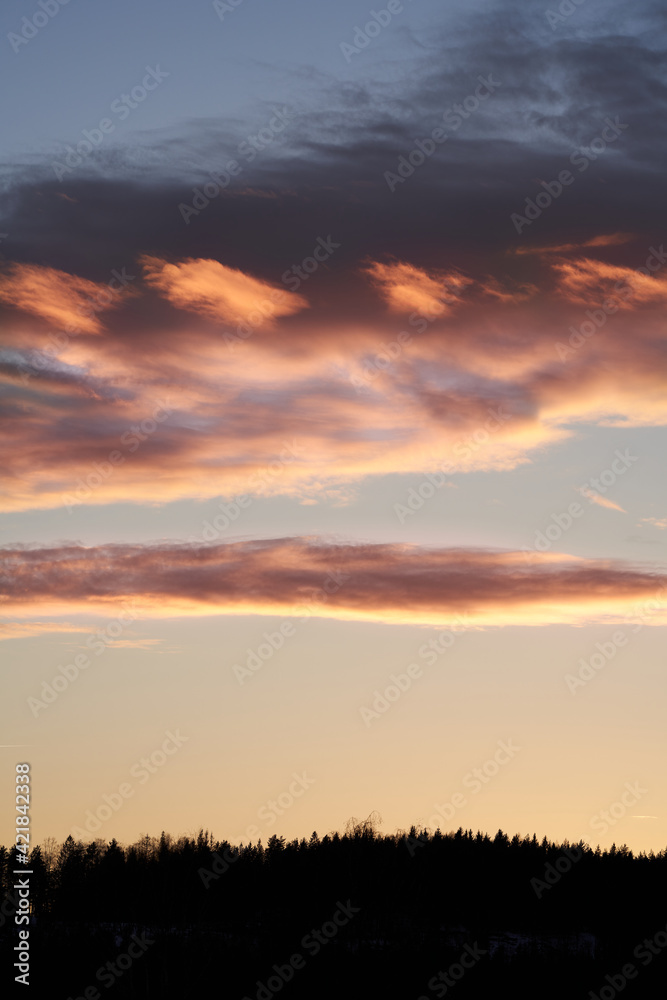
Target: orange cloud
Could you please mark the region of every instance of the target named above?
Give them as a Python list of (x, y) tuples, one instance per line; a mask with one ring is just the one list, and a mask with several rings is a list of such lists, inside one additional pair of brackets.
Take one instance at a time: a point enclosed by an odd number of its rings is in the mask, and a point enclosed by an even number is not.
[(649, 276), (631, 268), (610, 264), (587, 258), (580, 258), (572, 261), (563, 260), (552, 264), (553, 269), (560, 275), (559, 286), (561, 291), (570, 301), (586, 305), (599, 304), (605, 296), (613, 297), (616, 305), (621, 309), (632, 309), (633, 305), (667, 300), (667, 276), (660, 274)]
[(640, 523), (646, 523), (660, 530), (664, 530), (667, 529), (667, 518), (661, 518), (649, 517), (647, 518), (642, 518)]
[(534, 296), (538, 291), (537, 286), (529, 283), (520, 283), (512, 287), (488, 275), (482, 284), (481, 289), (482, 293), (497, 300), (502, 303), (518, 303), (526, 301)]
[(461, 291), (473, 281), (457, 271), (427, 271), (410, 264), (402, 262), (391, 263), (371, 262), (364, 270), (371, 278), (393, 312), (408, 312), (415, 310), (426, 316), (443, 316), (450, 312), (452, 307), (460, 300)]
[(623, 508), (609, 499), (586, 487), (582, 487), (578, 491), (591, 502), (609, 509), (615, 510), (620, 512), (627, 513), (627, 511)]
[[(278, 317), (291, 315), (309, 306), (307, 300), (301, 296), (246, 274), (212, 259), (189, 258), (178, 263), (169, 263), (156, 257), (144, 256), (139, 259), (144, 269), (146, 281), (178, 308), (192, 311), (213, 319), (238, 323), (250, 320), (255, 325), (269, 326)], [(259, 323), (254, 322), (254, 314), (258, 315)]]
[(596, 236), (584, 242), (582, 246), (586, 247), (591, 246), (612, 246), (621, 245), (636, 239), (636, 234), (618, 232), (611, 234), (604, 234)]
[(42, 318), (61, 328), (75, 327), (78, 331), (91, 334), (100, 333), (102, 325), (94, 313), (119, 305), (122, 297), (119, 291), (112, 290), (109, 285), (100, 284), (53, 268), (27, 264), (11, 264), (8, 273), (0, 276), (0, 301)]
[(647, 569), (617, 562), (533, 553), (529, 562), (522, 553), (471, 549), (430, 549), (401, 544), (333, 544), (316, 539), (295, 537), (246, 541), (200, 547), (172, 544), (151, 546), (131, 545), (4, 550), (1, 601), (7, 610), (30, 616), (36, 605), (55, 615), (56, 609), (103, 610), (129, 598), (141, 616), (224, 614), (276, 615), (445, 626), (463, 615), (475, 626), (570, 624), (648, 619), (656, 625), (667, 623), (667, 578)]
[(31, 621), (0, 622), (0, 641), (61, 633), (77, 633), (86, 632), (90, 630), (84, 626), (67, 623)]
[[(388, 319), (366, 286), (355, 297), (330, 294), (296, 322), (283, 318), (280, 338), (257, 329), (250, 339), (221, 337), (219, 325), (151, 300), (125, 299), (122, 313), (110, 315), (103, 337), (69, 337), (51, 344), (41, 326), (26, 318), (12, 327), (13, 344), (0, 354), (0, 379), (11, 383), (11, 403), (0, 426), (6, 482), (1, 506), (13, 510), (121, 502), (164, 503), (179, 499), (249, 494), (344, 503), (363, 478), (437, 471), (508, 470), (529, 461), (536, 450), (571, 436), (575, 422), (611, 426), (658, 426), (667, 422), (667, 391), (664, 378), (664, 321), (659, 300), (646, 302), (640, 318), (630, 309), (619, 310), (589, 337), (575, 334), (586, 315), (577, 316), (562, 294), (516, 303), (512, 288), (523, 294), (517, 277), (479, 275), (472, 293), (446, 316), (446, 324)], [(273, 477), (263, 474), (293, 439), (300, 452)], [(378, 265), (377, 275), (412, 275), (434, 277), (409, 265)], [(171, 409), (168, 419), (153, 427), (152, 412), (165, 400)], [(619, 272), (657, 289), (661, 283), (623, 267)], [(132, 428), (145, 424), (150, 431), (138, 440)], [(121, 454), (109, 472), (110, 453)], [(543, 270), (551, 283), (551, 262)], [(605, 295), (592, 299), (597, 310)], [(164, 279), (160, 261), (154, 274)]]
[(591, 238), (583, 242), (575, 242), (556, 245), (537, 246), (519, 245), (510, 252), (516, 255), (537, 255), (566, 252), (587, 247), (601, 247), (621, 245), (632, 241), (637, 238), (635, 234), (618, 232), (611, 234), (602, 234)]

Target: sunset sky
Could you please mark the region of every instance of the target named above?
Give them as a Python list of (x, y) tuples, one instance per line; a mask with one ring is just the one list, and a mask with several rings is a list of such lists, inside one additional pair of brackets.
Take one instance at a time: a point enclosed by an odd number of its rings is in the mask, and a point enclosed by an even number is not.
[[(20, 759), (33, 766), (32, 836), (119, 838), (207, 829), (237, 842), (331, 831), (377, 810), (385, 833), (416, 823), (660, 850), (667, 846), (664, 628), (667, 624), (667, 502), (665, 491), (667, 236), (664, 219), (665, 9), (659, 2), (530, 3), (411, 0), (369, 9), (355, 0), (329, 4), (158, 0), (53, 4), (48, 11), (24, 1), (3, 7), (2, 88), (11, 95), (0, 140), (3, 196), (0, 230), (4, 475), (2, 498), (2, 777), (9, 782)], [(14, 842), (8, 818), (0, 842)]]

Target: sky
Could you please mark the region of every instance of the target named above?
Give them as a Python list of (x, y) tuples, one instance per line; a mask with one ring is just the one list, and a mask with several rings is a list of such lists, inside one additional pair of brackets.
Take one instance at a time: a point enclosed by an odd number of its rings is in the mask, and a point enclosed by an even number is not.
[[(23, 759), (32, 765), (32, 838), (120, 839), (207, 829), (236, 843), (326, 833), (375, 812), (387, 833), (413, 825), (520, 833), (656, 852), (667, 846), (664, 636), (667, 614), (665, 473), (667, 256), (663, 223), (666, 14), (658, 2), (622, 3), (397, 2), (370, 10), (355, 0), (317, 7), (303, 1), (45, 3), (13, 2), (2, 8), (0, 83), (11, 96), (0, 141), (0, 288), (3, 451), (1, 590), (3, 788)], [(14, 838), (9, 815), (0, 842)]]

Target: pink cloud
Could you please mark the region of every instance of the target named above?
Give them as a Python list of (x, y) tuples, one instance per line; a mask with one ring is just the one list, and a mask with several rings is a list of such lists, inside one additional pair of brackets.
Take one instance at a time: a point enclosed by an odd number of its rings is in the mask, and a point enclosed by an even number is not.
[(6, 610), (31, 616), (35, 608), (97, 610), (130, 598), (143, 615), (244, 614), (297, 616), (307, 614), (343, 619), (442, 626), (464, 613), (475, 625), (544, 625), (631, 620), (652, 602), (654, 621), (665, 624), (667, 578), (649, 569), (612, 561), (580, 559), (552, 553), (526, 561), (522, 553), (474, 549), (429, 549), (397, 544), (334, 544), (314, 538), (291, 537), (198, 547), (174, 544), (149, 546), (125, 545), (4, 550), (2, 598)]

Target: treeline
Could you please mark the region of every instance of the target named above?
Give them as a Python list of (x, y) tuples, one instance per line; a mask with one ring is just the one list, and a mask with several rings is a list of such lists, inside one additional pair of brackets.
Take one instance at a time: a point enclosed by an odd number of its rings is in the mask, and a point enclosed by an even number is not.
[[(477, 996), (506, 983), (515, 996), (600, 996), (610, 998), (623, 979), (634, 997), (652, 996), (667, 972), (667, 892), (667, 851), (635, 855), (624, 845), (607, 850), (497, 832), (494, 836), (468, 830), (379, 834), (372, 819), (348, 824), (346, 832), (292, 840), (272, 835), (266, 844), (233, 845), (201, 830), (196, 836), (145, 836), (127, 847), (111, 841), (48, 843), (32, 850), (29, 859), (34, 965), (49, 970), (45, 996), (82, 997), (86, 988), (114, 989), (116, 997), (215, 995), (270, 1000), (274, 996), (404, 996), (408, 997)], [(22, 868), (15, 851), (0, 848), (1, 936), (7, 942), (13, 933), (13, 870)], [(135, 940), (149, 941), (119, 974), (103, 970)]]

